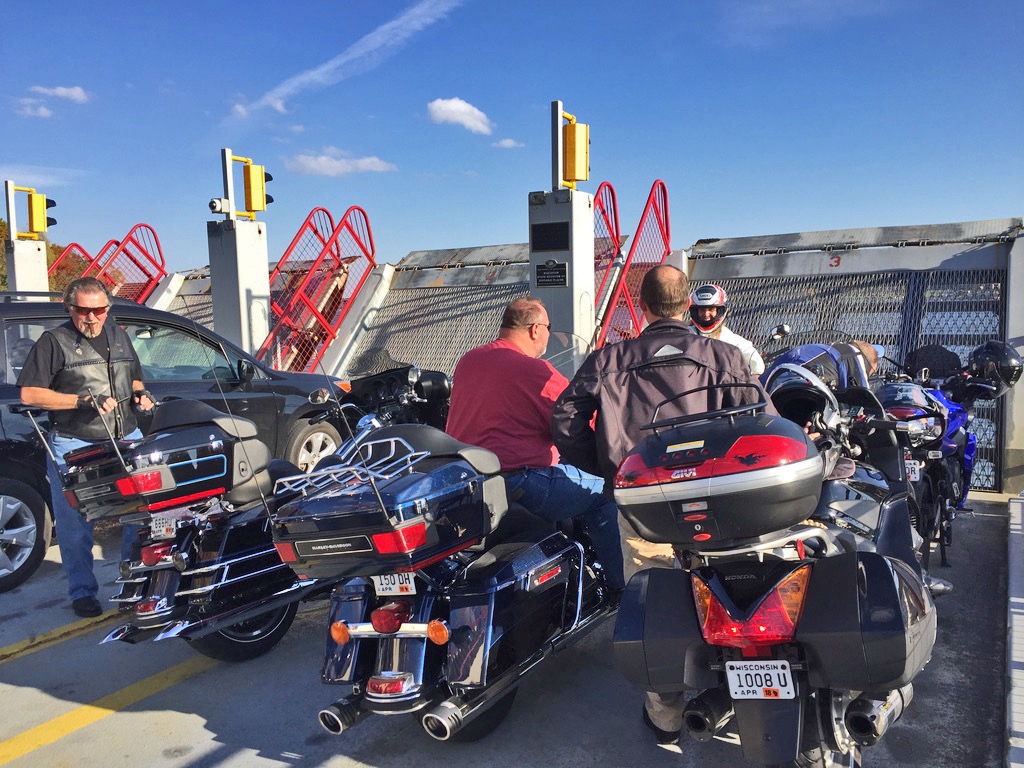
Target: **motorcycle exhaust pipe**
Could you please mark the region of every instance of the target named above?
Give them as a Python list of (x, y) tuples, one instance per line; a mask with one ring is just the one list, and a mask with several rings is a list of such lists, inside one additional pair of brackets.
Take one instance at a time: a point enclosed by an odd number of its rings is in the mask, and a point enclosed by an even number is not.
[(458, 697), (453, 697), (453, 699), (445, 700), (424, 715), (421, 720), (422, 726), (428, 735), (439, 741), (446, 741), (465, 725), (466, 717), (470, 710), (466, 703)]
[(890, 726), (898, 720), (913, 699), (913, 684), (894, 690), (883, 700), (862, 696), (854, 700), (848, 705), (844, 718), (846, 727), (853, 739), (862, 746), (873, 746), (882, 738)]
[(370, 715), (369, 711), (363, 709), (358, 705), (359, 697), (348, 697), (339, 700), (319, 712), (318, 717), (319, 724), (331, 734), (340, 735)]
[(731, 717), (733, 712), (731, 699), (723, 687), (706, 690), (688, 702), (683, 710), (683, 725), (688, 734), (698, 742), (706, 742), (712, 740)]

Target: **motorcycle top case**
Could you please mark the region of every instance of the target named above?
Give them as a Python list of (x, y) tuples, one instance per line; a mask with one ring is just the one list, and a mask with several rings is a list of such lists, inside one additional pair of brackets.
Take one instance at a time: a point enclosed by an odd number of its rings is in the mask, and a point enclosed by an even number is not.
[(501, 476), (486, 478), (465, 461), (456, 460), (422, 472), (413, 470), (372, 483), (339, 473), (336, 483), (281, 506), (273, 516), (273, 537), (282, 558), (303, 578), (349, 577), (414, 571), (475, 543), (491, 530), (490, 506), (485, 503), (485, 484), (505, 483)]
[(216, 496), (235, 504), (247, 503), (270, 491), (272, 484), (266, 471), (271, 459), (268, 447), (256, 438), (256, 426), (249, 420), (230, 417), (206, 405), (193, 401), (174, 401), (160, 406), (148, 436), (135, 442), (101, 443), (70, 452), (65, 457), (68, 464), (66, 495), (73, 496), (76, 508), (89, 520), (180, 507)]
[(744, 544), (774, 531), (783, 530), (808, 518), (817, 506), (822, 486), (823, 464), (816, 447), (801, 427), (781, 417), (763, 413), (716, 418), (669, 428), (645, 438), (623, 459), (615, 479), (614, 497), (622, 513), (641, 536), (652, 542), (669, 543), (694, 551), (730, 548)]

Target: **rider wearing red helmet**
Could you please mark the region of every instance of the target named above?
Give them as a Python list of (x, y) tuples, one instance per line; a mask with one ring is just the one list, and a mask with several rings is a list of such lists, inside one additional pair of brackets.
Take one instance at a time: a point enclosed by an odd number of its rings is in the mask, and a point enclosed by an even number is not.
[(738, 347), (741, 351), (753, 376), (758, 376), (766, 370), (762, 357), (751, 342), (730, 330), (724, 323), (729, 310), (727, 294), (722, 287), (712, 284), (703, 284), (690, 294), (690, 318), (696, 331), (703, 336), (720, 340)]

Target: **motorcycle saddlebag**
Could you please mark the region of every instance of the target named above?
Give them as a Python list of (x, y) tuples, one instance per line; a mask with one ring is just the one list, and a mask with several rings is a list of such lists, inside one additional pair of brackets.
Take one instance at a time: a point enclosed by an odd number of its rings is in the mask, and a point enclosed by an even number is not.
[(560, 634), (572, 627), (577, 618), (581, 594), (583, 553), (580, 545), (559, 532), (550, 532), (534, 527), (488, 548), (462, 574), (451, 594), (449, 624), (451, 631), (447, 662), (449, 684), (461, 686), (481, 686), (489, 684), (502, 674), (535, 654)]
[(936, 612), (931, 596), (920, 579), (905, 563), (873, 552), (850, 552), (815, 561), (807, 595), (794, 639), (805, 649), (810, 684), (814, 687), (875, 691), (887, 691), (904, 685), (914, 678), (930, 658), (936, 635)]
[(618, 611), (614, 634), (613, 647), (617, 667), (629, 682), (640, 689), (662, 693), (675, 693), (687, 688), (698, 690), (718, 686), (720, 674), (710, 670), (710, 664), (718, 660), (720, 649), (706, 644), (702, 635), (692, 593), (690, 573), (677, 569), (655, 568), (641, 571), (633, 576), (628, 584)]
[(502, 477), (485, 478), (464, 461), (447, 461), (430, 471), (412, 471), (371, 483), (357, 479), (350, 469), (339, 469), (336, 482), (280, 507), (272, 517), (274, 541), (280, 555), (302, 578), (352, 577), (415, 571), (479, 541), (490, 529), (490, 512), (485, 500), (485, 484), (505, 483)]
[(222, 496), (238, 505), (259, 498), (260, 489), (267, 493), (272, 490), (266, 470), (271, 460), (269, 449), (255, 437), (255, 426), (246, 420), (232, 419), (235, 423), (252, 425), (252, 434), (235, 429), (233, 434), (215, 423), (182, 427), (171, 431), (155, 433), (133, 443), (119, 442), (123, 464), (111, 444), (89, 446), (67, 454), (68, 472), (66, 490), (80, 512), (89, 520), (138, 512), (150, 512), (184, 506), (212, 496)]
[(780, 417), (762, 413), (712, 419), (671, 428), (643, 439), (622, 461), (615, 479), (614, 496), (620, 510), (640, 536), (652, 542), (671, 543), (693, 551), (728, 548), (806, 520), (817, 505), (821, 489), (823, 465), (817, 449), (801, 427)]

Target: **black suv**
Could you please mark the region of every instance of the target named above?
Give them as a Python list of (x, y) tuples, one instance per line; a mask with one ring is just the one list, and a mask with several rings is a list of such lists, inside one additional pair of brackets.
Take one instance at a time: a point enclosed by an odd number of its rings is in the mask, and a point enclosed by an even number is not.
[[(307, 394), (328, 384), (324, 375), (282, 372), (269, 368), (212, 331), (177, 315), (130, 303), (116, 301), (110, 314), (127, 332), (141, 361), (145, 384), (156, 400), (194, 399), (255, 422), (261, 438), (278, 457), (286, 458), (306, 470), (322, 455), (333, 453), (340, 441), (339, 433), (328, 423), (311, 424), (309, 420), (323, 410), (309, 403)], [(19, 301), (10, 293), (0, 298), (0, 360), (4, 364), (0, 372), (0, 592), (12, 589), (29, 577), (41, 563), (51, 539), (50, 488), (47, 479), (44, 450), (27, 416), (12, 414), (7, 406), (21, 402), (16, 382), (28, 351), (43, 332), (68, 320), (63, 303), (46, 301)], [(145, 432), (147, 422), (140, 418), (140, 425)]]

